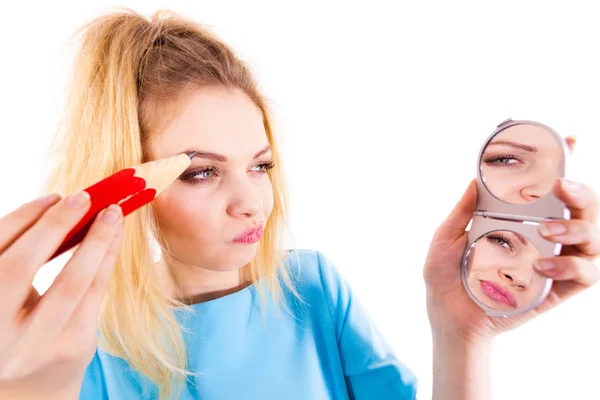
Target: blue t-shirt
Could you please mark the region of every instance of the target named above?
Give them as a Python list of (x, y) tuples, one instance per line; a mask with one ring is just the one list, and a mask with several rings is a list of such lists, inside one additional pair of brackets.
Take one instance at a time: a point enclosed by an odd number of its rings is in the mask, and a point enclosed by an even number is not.
[[(189, 370), (197, 373), (188, 379), (179, 400), (227, 400), (231, 399), (292, 400), (351, 399), (403, 400), (416, 399), (416, 379), (414, 374), (398, 360), (353, 294), (350, 288), (329, 260), (318, 251), (298, 250), (290, 253), (285, 260), (303, 302), (298, 301), (292, 294), (285, 294), (287, 310), (282, 306), (279, 312), (271, 306), (261, 309), (260, 298), (255, 285), (217, 299), (192, 305), (190, 311), (176, 310), (178, 319), (189, 331), (185, 336)], [(79, 399), (112, 400), (157, 399), (157, 388), (147, 378), (132, 370), (125, 361), (98, 350), (87, 369)]]

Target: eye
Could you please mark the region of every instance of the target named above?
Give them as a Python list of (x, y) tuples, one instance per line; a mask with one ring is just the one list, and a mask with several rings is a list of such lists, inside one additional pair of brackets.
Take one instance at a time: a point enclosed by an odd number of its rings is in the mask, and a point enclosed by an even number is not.
[(524, 164), (524, 161), (519, 157), (515, 155), (511, 154), (503, 154), (499, 155), (489, 156), (484, 159), (484, 163), (490, 166), (508, 167), (512, 167), (516, 166), (520, 164)]
[(216, 168), (212, 167), (208, 167), (202, 169), (185, 173), (180, 177), (180, 180), (191, 183), (207, 183), (213, 180), (217, 177), (219, 172)]
[(495, 245), (507, 250), (512, 251), (514, 250), (514, 246), (511, 240), (507, 237), (499, 233), (494, 233), (487, 235), (486, 238), (489, 242)]
[(273, 162), (269, 161), (270, 162), (264, 162), (256, 165), (252, 167), (252, 170), (256, 172), (263, 173), (264, 173), (273, 168), (274, 168), (275, 164)]

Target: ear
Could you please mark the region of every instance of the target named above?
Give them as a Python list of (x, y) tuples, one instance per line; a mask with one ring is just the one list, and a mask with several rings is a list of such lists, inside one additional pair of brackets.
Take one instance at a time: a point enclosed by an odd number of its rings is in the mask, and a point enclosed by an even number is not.
[(565, 138), (565, 140), (568, 146), (571, 153), (573, 153), (575, 144), (577, 140), (576, 137), (572, 136), (569, 136)]

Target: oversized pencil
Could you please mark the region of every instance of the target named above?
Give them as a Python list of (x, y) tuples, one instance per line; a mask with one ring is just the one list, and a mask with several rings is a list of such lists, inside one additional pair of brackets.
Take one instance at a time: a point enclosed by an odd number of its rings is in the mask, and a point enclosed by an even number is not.
[(141, 164), (136, 166), (124, 169), (98, 182), (84, 190), (90, 194), (91, 207), (80, 221), (68, 234), (60, 246), (50, 259), (51, 260), (80, 243), (85, 236), (98, 213), (112, 204), (120, 205), (124, 217), (155, 199), (163, 191), (180, 176), (190, 164), (195, 152), (190, 152)]

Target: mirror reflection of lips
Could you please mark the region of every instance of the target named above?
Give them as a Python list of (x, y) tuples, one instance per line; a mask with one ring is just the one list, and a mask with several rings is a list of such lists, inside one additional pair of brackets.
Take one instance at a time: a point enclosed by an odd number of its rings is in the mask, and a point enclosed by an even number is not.
[(516, 309), (518, 306), (515, 298), (513, 294), (508, 291), (501, 286), (495, 283), (490, 281), (486, 281), (482, 280), (481, 285), (483, 291), (487, 296), (496, 301), (507, 305), (512, 307)]

